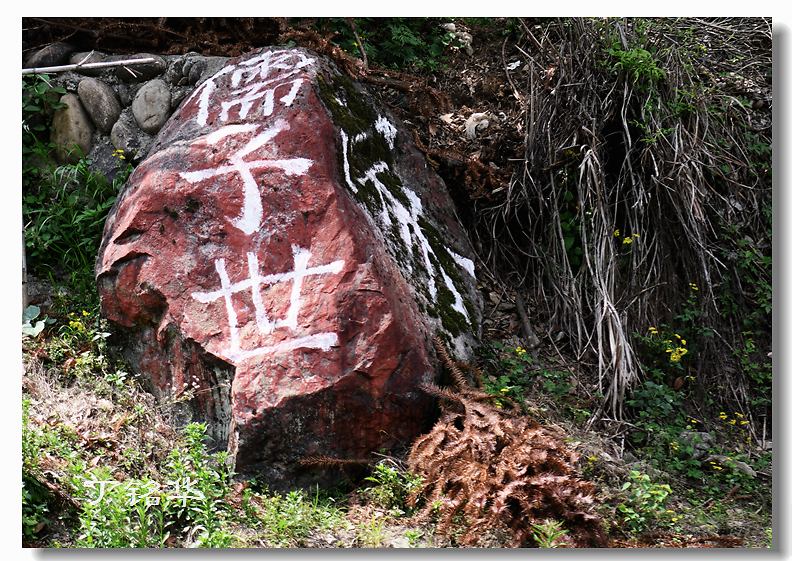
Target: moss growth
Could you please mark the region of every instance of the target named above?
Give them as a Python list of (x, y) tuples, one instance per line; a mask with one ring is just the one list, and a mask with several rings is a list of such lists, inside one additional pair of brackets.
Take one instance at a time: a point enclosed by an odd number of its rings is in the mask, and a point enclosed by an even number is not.
[(358, 190), (355, 194), (356, 198), (368, 208), (372, 213), (375, 211), (382, 211), (384, 203), (381, 196), (373, 181), (369, 180), (362, 184), (358, 183)]
[[(363, 132), (372, 121), (368, 107), (363, 103), (363, 115), (361, 115), (361, 103), (352, 100), (355, 96), (350, 94), (350, 90), (354, 91), (350, 80), (348, 89), (344, 87), (346, 95), (341, 95), (347, 105), (341, 103), (336, 93), (342, 80), (340, 76), (332, 76), (333, 85), (329, 84), (322, 75), (317, 75), (317, 82), (319, 89), (319, 96), (326, 106), (331, 112), (335, 122), (339, 124), (348, 135), (354, 136)], [(352, 107), (358, 110), (358, 114), (353, 113)]]
[[(384, 136), (376, 131), (373, 126), (377, 115), (364, 96), (356, 90), (354, 84), (347, 76), (333, 74), (329, 80), (322, 76), (318, 76), (318, 95), (333, 116), (334, 121), (350, 139), (347, 151), (350, 178), (355, 182), (354, 188), (356, 197), (373, 215), (383, 211), (386, 202), (372, 180), (367, 180), (361, 186), (360, 179), (379, 162), (384, 162), (389, 169), (378, 172), (376, 177), (394, 198), (407, 208), (411, 208), (411, 203), (405, 192), (401, 179), (390, 169), (393, 165), (393, 154)], [(470, 320), (452, 307), (457, 300), (439, 274), (435, 280), (438, 291), (435, 307), (428, 303), (433, 301), (425, 288), (421, 290), (426, 301), (425, 311), (432, 317), (439, 318), (445, 330), (455, 338), (471, 324), (477, 333), (478, 328), (473, 307), (468, 300), (463, 300)], [(464, 292), (464, 283), (457, 263), (446, 249), (440, 232), (423, 217), (418, 217), (418, 226), (431, 247), (430, 260), (437, 271), (444, 271), (459, 292)], [(429, 275), (420, 246), (415, 244), (410, 248), (405, 247), (395, 216), (390, 210), (391, 226), (388, 236), (393, 243), (395, 257), (401, 262), (412, 259), (416, 281)], [(410, 224), (410, 234), (416, 235), (415, 228)], [(365, 133), (365, 138), (353, 140)], [(419, 304), (423, 311), (425, 304)], [(341, 177), (346, 176), (342, 169)]]
[[(356, 198), (372, 212), (381, 211), (383, 207), (382, 197), (372, 182), (368, 181), (362, 186), (358, 180), (378, 162), (384, 162), (389, 168), (393, 166), (393, 157), (391, 149), (383, 135), (375, 131), (373, 126), (377, 116), (376, 112), (370, 107), (363, 95), (358, 92), (349, 78), (342, 75), (333, 75), (330, 83), (320, 74), (317, 78), (319, 90), (318, 95), (332, 115), (335, 123), (339, 125), (351, 140), (363, 133), (367, 133), (365, 138), (350, 143), (347, 154), (350, 177), (356, 184)], [(401, 204), (410, 205), (402, 187), (402, 182), (394, 172), (388, 170), (377, 173), (376, 177)]]
[(449, 253), (442, 242), (442, 238), (438, 230), (422, 217), (418, 217), (418, 224), (427, 240), (436, 258), (433, 263), (437, 268), (441, 267), (452, 280), (457, 289), (461, 291), (464, 286), (463, 280), (459, 272), (459, 265)]
[(410, 209), (411, 205), (409, 200), (402, 189), (402, 182), (396, 175), (390, 172), (383, 172), (376, 173), (376, 176), (385, 186), (388, 190), (405, 208)]
[(444, 328), (456, 338), (462, 331), (467, 329), (468, 323), (464, 315), (451, 307), (456, 301), (454, 294), (444, 285), (438, 283), (438, 311)]
[(478, 322), (476, 318), (475, 310), (471, 302), (467, 298), (463, 298), (463, 303), (466, 310), (472, 326), (474, 335), (478, 333), (479, 327)]

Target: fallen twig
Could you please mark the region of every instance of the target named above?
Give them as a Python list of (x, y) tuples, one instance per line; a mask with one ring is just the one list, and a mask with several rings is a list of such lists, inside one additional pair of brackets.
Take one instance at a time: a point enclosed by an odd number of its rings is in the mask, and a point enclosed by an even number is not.
[(22, 69), (22, 75), (55, 73), (75, 70), (79, 68), (89, 69), (102, 68), (143, 64), (153, 62), (157, 59), (150, 57), (138, 59), (130, 59), (118, 61), (112, 61), (86, 64), (80, 63), (70, 65)]

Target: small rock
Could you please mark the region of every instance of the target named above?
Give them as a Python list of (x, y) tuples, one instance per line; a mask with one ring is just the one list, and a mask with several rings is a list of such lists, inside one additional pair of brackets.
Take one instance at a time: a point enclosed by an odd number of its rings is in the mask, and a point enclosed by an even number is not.
[(115, 57), (119, 60), (125, 60), (147, 58), (151, 58), (156, 59), (152, 62), (127, 66), (120, 66), (116, 68), (115, 73), (118, 78), (126, 82), (145, 82), (154, 78), (166, 71), (167, 64), (163, 58), (156, 55), (148, 54), (143, 53), (131, 56), (121, 57)]
[(170, 114), (171, 98), (170, 88), (161, 80), (152, 80), (144, 85), (138, 92), (132, 104), (132, 111), (136, 121), (142, 130), (149, 134), (155, 134), (160, 130), (167, 120)]
[(206, 67), (206, 63), (202, 60), (197, 60), (192, 66), (189, 71), (188, 79), (188, 83), (194, 86), (198, 81), (201, 77), (203, 72)]
[(694, 449), (691, 459), (696, 460), (701, 459), (715, 442), (713, 437), (708, 432), (684, 431), (679, 435), (680, 444), (692, 445)]
[[(56, 110), (53, 119), (51, 139), (56, 145), (55, 158), (61, 165), (68, 162), (75, 163), (79, 160), (81, 155), (86, 155), (90, 152), (93, 129), (93, 124), (77, 95), (68, 93), (60, 97), (60, 102), (68, 106)], [(75, 150), (75, 144), (80, 150)]]
[(75, 51), (75, 46), (65, 42), (56, 42), (42, 49), (29, 58), (24, 67), (27, 68), (40, 68), (60, 65), (67, 61), (69, 55)]
[(78, 95), (84, 107), (99, 130), (105, 134), (109, 134), (113, 126), (120, 116), (122, 109), (121, 105), (111, 87), (105, 83), (97, 79), (88, 77), (81, 81), (78, 87)]
[(753, 478), (756, 477), (756, 472), (744, 462), (727, 457), (723, 455), (709, 455), (704, 462), (705, 466), (708, 466), (713, 464), (718, 465), (724, 468), (727, 467), (732, 467), (734, 471), (737, 471), (748, 475)]
[(171, 82), (174, 86), (178, 84), (180, 80), (183, 76), (182, 70), (184, 62), (183, 58), (174, 62), (168, 74)]
[(486, 113), (475, 113), (466, 120), (465, 129), (467, 138), (471, 139), (475, 138), (477, 130), (481, 130), (486, 129), (489, 125), (489, 121)]
[(111, 142), (116, 149), (124, 152), (125, 157), (136, 156), (141, 159), (151, 143), (152, 139), (138, 128), (133, 119), (125, 118), (122, 116), (114, 125), (110, 134), (110, 138)]
[(410, 544), (407, 538), (403, 536), (399, 536), (392, 539), (388, 547), (393, 548), (410, 548)]
[(110, 141), (105, 137), (101, 137), (94, 142), (94, 146), (90, 154), (91, 163), (88, 169), (105, 177), (110, 183), (121, 176), (126, 165), (125, 161), (120, 158)]
[(133, 101), (138, 88), (137, 86), (134, 86), (121, 82), (115, 88), (123, 107), (130, 107)]

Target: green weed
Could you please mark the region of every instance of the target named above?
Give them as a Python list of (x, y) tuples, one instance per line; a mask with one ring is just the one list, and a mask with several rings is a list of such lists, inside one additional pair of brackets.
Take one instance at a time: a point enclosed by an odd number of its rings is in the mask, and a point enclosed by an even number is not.
[(334, 505), (334, 499), (317, 491), (311, 497), (303, 491), (293, 491), (285, 495), (275, 494), (262, 498), (262, 507), (259, 516), (262, 522), (264, 536), (269, 544), (273, 547), (292, 547), (299, 544), (314, 530), (325, 530), (347, 525), (343, 512)]
[(374, 464), (373, 474), (364, 480), (377, 484), (364, 492), (374, 505), (399, 515), (404, 514), (413, 510), (405, 505), (407, 498), (412, 491), (420, 486), (422, 481), (421, 477), (416, 476), (405, 470), (401, 470), (384, 462)]
[(554, 520), (547, 520), (542, 524), (533, 524), (534, 536), (535, 540), (539, 543), (539, 547), (544, 548), (554, 548), (565, 547), (570, 544), (559, 540), (566, 536), (566, 531), (562, 528), (562, 523)]
[(667, 498), (671, 493), (670, 485), (652, 483), (648, 475), (633, 470), (629, 475), (631, 480), (624, 483), (621, 491), (632, 490), (626, 502), (618, 506), (617, 510), (622, 521), (629, 527), (632, 532), (637, 532), (645, 528), (647, 524), (665, 511), (664, 505)]
[[(402, 70), (411, 65), (432, 71), (441, 66), (446, 48), (451, 45), (461, 46), (452, 33), (445, 32), (440, 26), (441, 21), (436, 18), (395, 18), (354, 18), (358, 34), (363, 43), (369, 63), (383, 67)], [(336, 32), (333, 42), (352, 56), (361, 57), (362, 53), (354, 33), (346, 18), (317, 18), (315, 26), (319, 30)]]

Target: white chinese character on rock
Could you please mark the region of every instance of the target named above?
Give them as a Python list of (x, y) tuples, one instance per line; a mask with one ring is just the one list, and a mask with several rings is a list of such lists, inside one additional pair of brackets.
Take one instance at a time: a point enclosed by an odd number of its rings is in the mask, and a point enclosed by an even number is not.
[[(243, 159), (262, 147), (279, 133), (290, 129), (289, 123), (279, 118), (273, 126), (253, 135), (243, 148), (229, 156), (230, 165), (194, 171), (180, 172), (179, 175), (190, 183), (195, 183), (207, 180), (213, 177), (228, 174), (238, 174), (243, 184), (243, 205), (241, 213), (238, 217), (231, 220), (232, 224), (248, 235), (258, 230), (263, 219), (263, 211), (259, 187), (251, 171), (263, 168), (274, 168), (283, 170), (287, 175), (303, 175), (312, 164), (312, 160), (302, 158), (280, 159), (273, 160), (265, 159), (247, 161)], [(193, 142), (194, 146), (214, 145), (227, 138), (257, 131), (259, 125), (251, 123), (228, 125)]]
[[(298, 316), (302, 304), (301, 295), (303, 279), (308, 276), (339, 273), (344, 265), (344, 260), (338, 260), (326, 265), (307, 267), (312, 254), (309, 250), (292, 245), (294, 267), (292, 271), (261, 276), (259, 272), (258, 260), (255, 253), (248, 251), (247, 256), (249, 277), (240, 281), (232, 283), (226, 270), (225, 259), (215, 259), (215, 266), (221, 282), (221, 289), (210, 292), (194, 292), (191, 296), (196, 300), (205, 304), (223, 298), (229, 323), (230, 345), (224, 352), (232, 362), (243, 360), (257, 355), (301, 348), (313, 348), (327, 350), (338, 343), (337, 333), (319, 333), (285, 341), (276, 345), (258, 347), (246, 350), (240, 348), (238, 320), (232, 297), (236, 293), (250, 289), (256, 314), (256, 325), (261, 334), (267, 335), (280, 328), (296, 329)], [(284, 319), (270, 319), (265, 308), (261, 294), (262, 287), (292, 280), (289, 309)]]
[[(236, 89), (230, 91), (227, 95), (239, 97), (219, 103), (220, 112), (219, 117), (222, 122), (229, 120), (229, 110), (239, 105), (238, 118), (245, 119), (256, 103), (263, 99), (263, 108), (259, 117), (266, 117), (273, 114), (276, 90), (283, 86), (289, 86), (288, 92), (277, 100), (288, 108), (294, 101), (303, 82), (303, 78), (293, 78), (301, 69), (314, 63), (315, 59), (306, 56), (302, 53), (269, 51), (234, 66), (227, 66), (204, 83), (192, 93), (184, 105), (192, 103), (197, 99), (198, 106), (197, 121), (200, 126), (205, 126), (209, 120), (210, 110), (214, 110), (211, 101), (217, 87), (217, 80), (226, 74), (231, 74), (231, 86)], [(244, 86), (238, 87), (244, 78)]]

